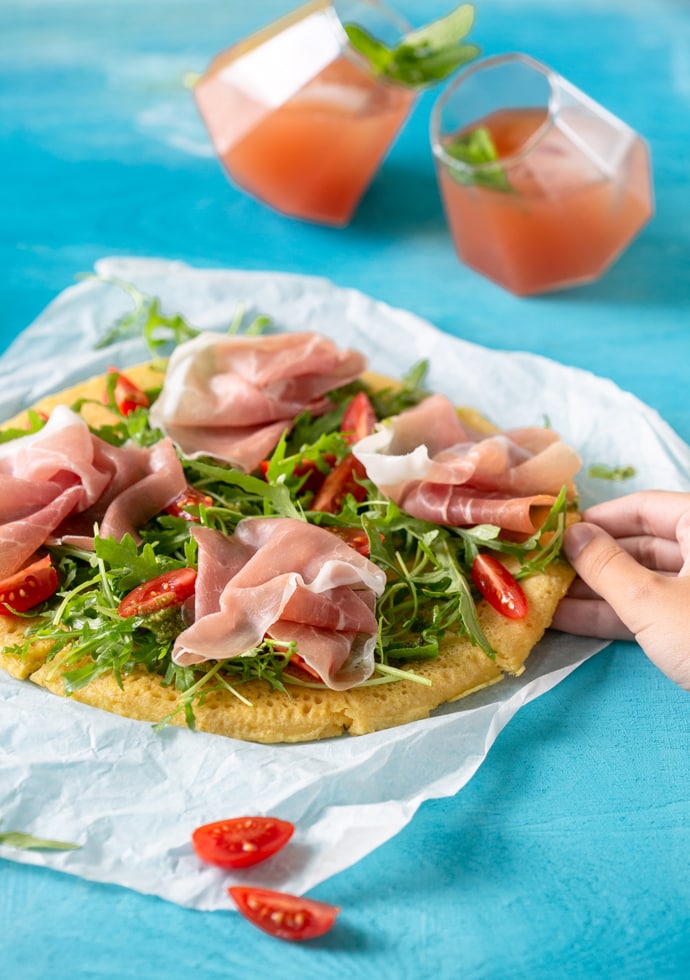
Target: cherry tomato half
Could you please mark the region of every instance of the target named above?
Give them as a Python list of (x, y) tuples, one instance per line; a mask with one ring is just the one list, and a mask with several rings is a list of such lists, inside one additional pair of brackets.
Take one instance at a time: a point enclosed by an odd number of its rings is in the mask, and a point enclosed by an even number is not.
[(289, 663), (286, 668), (288, 674), (295, 676), (299, 679), (306, 679), (319, 682), (323, 685), (323, 680), (316, 670), (309, 666), (299, 654), (295, 653), (291, 657)]
[[(149, 399), (145, 392), (133, 383), (123, 374), (116, 369), (112, 367), (108, 369), (108, 375), (115, 375), (116, 379), (114, 389), (114, 398), (117, 408), (122, 415), (129, 415), (138, 407), (148, 407), (149, 403)], [(103, 400), (108, 404), (108, 397), (107, 392)]]
[(197, 828), (192, 835), (192, 843), (195, 851), (200, 859), (208, 863), (227, 869), (245, 868), (263, 861), (285, 846), (294, 832), (294, 826), (291, 822), (271, 817), (259, 817), (255, 816), (234, 818), (210, 823)]
[(368, 557), (370, 553), (370, 542), (366, 531), (362, 527), (348, 526), (328, 526), (326, 529), (337, 536), (357, 552), (363, 556)]
[(311, 505), (312, 510), (330, 513), (340, 513), (346, 495), (351, 494), (359, 501), (363, 501), (366, 496), (366, 489), (357, 481), (365, 478), (366, 474), (364, 467), (352, 454), (348, 454), (328, 474)]
[(521, 619), (527, 614), (528, 608), (527, 599), (521, 587), (514, 577), (503, 565), (498, 559), (490, 555), (480, 554), (473, 560), (472, 571), (472, 580), (483, 597), (488, 601), (490, 605), (503, 615), (511, 619)]
[(370, 400), (365, 392), (358, 392), (352, 399), (346, 409), (340, 426), (341, 432), (345, 434), (347, 443), (352, 445), (373, 432), (377, 419), (375, 412)]
[(332, 928), (340, 909), (328, 904), (305, 898), (274, 891), (246, 886), (235, 886), (228, 889), (241, 914), (256, 926), (273, 936), (284, 940), (299, 941), (316, 938), (324, 934)]
[(176, 517), (181, 517), (191, 522), (199, 522), (198, 515), (191, 513), (187, 508), (204, 506), (208, 508), (212, 506), (213, 502), (213, 498), (205, 494), (193, 487), (189, 485), (164, 509), (166, 513)]
[(4, 580), (0, 581), (0, 615), (11, 615), (15, 612), (25, 612), (36, 606), (54, 594), (58, 587), (58, 574), (51, 562), (50, 556), (45, 556)]
[(138, 586), (125, 596), (119, 604), (118, 612), (121, 617), (126, 618), (137, 615), (148, 615), (170, 607), (179, 606), (194, 594), (197, 575), (196, 570), (191, 568), (181, 568), (169, 571)]

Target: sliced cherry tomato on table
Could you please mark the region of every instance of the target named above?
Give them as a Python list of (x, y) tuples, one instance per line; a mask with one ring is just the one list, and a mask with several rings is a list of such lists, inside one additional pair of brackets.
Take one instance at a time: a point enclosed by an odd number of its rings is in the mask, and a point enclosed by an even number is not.
[(126, 618), (137, 615), (147, 615), (158, 612), (163, 609), (181, 605), (194, 594), (197, 575), (196, 570), (191, 568), (179, 568), (167, 572), (138, 586), (125, 596), (119, 604), (118, 612), (121, 617)]
[(201, 860), (225, 869), (237, 869), (249, 867), (265, 860), (285, 846), (294, 833), (294, 825), (288, 821), (266, 816), (251, 816), (226, 819), (206, 824), (196, 829), (192, 835), (192, 841), (195, 852)]
[(359, 392), (352, 398), (345, 411), (340, 428), (345, 435), (347, 443), (352, 445), (373, 432), (377, 419), (374, 409), (369, 398), (365, 392)]
[(235, 902), (239, 912), (253, 924), (276, 938), (293, 941), (309, 940), (323, 935), (332, 928), (340, 909), (325, 903), (280, 892), (246, 886), (229, 887), (228, 892)]
[(50, 556), (47, 555), (0, 582), (0, 615), (11, 615), (15, 612), (25, 612), (33, 608), (54, 594), (58, 587), (58, 574), (52, 564)]
[(471, 574), (472, 580), (480, 593), (498, 612), (510, 619), (521, 619), (527, 614), (528, 608), (527, 598), (518, 582), (499, 560), (493, 556), (480, 553), (473, 561)]
[(213, 498), (205, 494), (193, 487), (188, 485), (164, 510), (167, 514), (177, 517), (181, 517), (191, 522), (199, 522), (199, 516), (190, 512), (187, 508), (204, 506), (208, 508), (212, 506), (213, 502)]
[[(138, 407), (149, 407), (149, 399), (145, 392), (137, 386), (128, 378), (115, 368), (110, 367), (107, 375), (116, 377), (113, 393), (116, 406), (122, 415), (129, 415)], [(103, 400), (108, 404), (108, 389)]]
[(342, 509), (343, 503), (347, 494), (352, 494), (357, 501), (363, 501), (366, 496), (366, 489), (357, 481), (366, 478), (366, 472), (364, 467), (352, 454), (348, 454), (328, 474), (311, 505), (312, 510), (330, 513), (338, 513)]

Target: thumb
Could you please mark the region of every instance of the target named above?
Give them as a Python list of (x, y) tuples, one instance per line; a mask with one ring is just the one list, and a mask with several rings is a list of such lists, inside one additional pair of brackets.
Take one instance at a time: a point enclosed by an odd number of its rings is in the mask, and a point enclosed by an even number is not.
[(582, 580), (595, 592), (608, 603), (623, 623), (635, 634), (647, 624), (644, 599), (654, 578), (654, 573), (642, 566), (607, 533), (597, 525), (581, 522), (571, 526), (566, 532), (564, 540), (564, 549), (566, 556)]

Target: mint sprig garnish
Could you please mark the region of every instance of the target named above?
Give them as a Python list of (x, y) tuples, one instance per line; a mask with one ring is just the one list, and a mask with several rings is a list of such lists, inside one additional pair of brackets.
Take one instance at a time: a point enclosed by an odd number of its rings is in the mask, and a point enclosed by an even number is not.
[(453, 138), (443, 146), (445, 153), (453, 159), (467, 165), (467, 168), (449, 168), (449, 172), (456, 181), (464, 185), (476, 185), (499, 191), (508, 191), (512, 190), (504, 169), (497, 163), (499, 156), (494, 142), (488, 129), (481, 125), (468, 132)]
[(473, 4), (462, 4), (448, 14), (418, 29), (408, 32), (395, 47), (390, 47), (370, 34), (366, 29), (355, 23), (344, 24), (344, 29), (352, 47), (369, 62), (375, 73), (395, 82), (411, 87), (419, 87), (445, 79), (463, 65), (475, 59), (481, 51), (476, 45), (463, 43), (473, 24), (475, 11)]

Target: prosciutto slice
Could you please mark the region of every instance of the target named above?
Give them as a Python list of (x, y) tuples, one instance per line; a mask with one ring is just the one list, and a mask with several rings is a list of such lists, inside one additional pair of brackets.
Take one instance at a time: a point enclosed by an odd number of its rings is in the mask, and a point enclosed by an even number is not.
[(326, 529), (289, 518), (248, 518), (240, 522), (231, 538), (206, 527), (195, 527), (192, 531), (198, 543), (199, 555), (196, 595), (185, 611), (194, 622), (177, 637), (172, 660), (183, 665), (248, 655), (267, 637), (288, 642), (296, 641), (299, 656), (332, 690), (345, 690), (367, 679), (373, 672), (377, 625), (374, 603), (385, 587), (385, 573)]
[(363, 355), (351, 350), (340, 351), (330, 340), (315, 333), (276, 334), (257, 337), (221, 335), (207, 332), (176, 348), (170, 359), (163, 388), (150, 413), (150, 421), (172, 439), (186, 457), (212, 456), (247, 472), (252, 471), (275, 447), (283, 434), (302, 411), (309, 410), (314, 415), (322, 414), (329, 408), (328, 392), (357, 378), (367, 366)]
[(550, 429), (533, 427), (516, 429), (487, 436), (463, 426), (452, 403), (442, 395), (434, 395), (384, 425), (353, 447), (353, 452), (379, 490), (414, 517), (452, 526), (465, 526), (488, 522), (515, 533), (530, 534), (535, 532), (563, 486), (574, 495), (574, 477), (581, 465), (580, 457)]
[(58, 405), (41, 431), (0, 444), (0, 578), (15, 574), (44, 543), (71, 543), (93, 548), (93, 526), (98, 522), (101, 535), (121, 539), (127, 532), (137, 539), (137, 529), (171, 502), (187, 485), (172, 442), (166, 439), (150, 449), (127, 444), (121, 447), (112, 446), (92, 434), (84, 421), (67, 407)]

